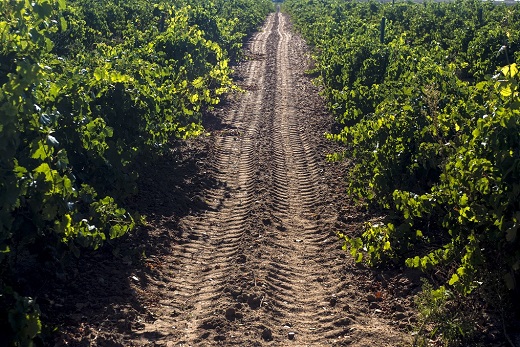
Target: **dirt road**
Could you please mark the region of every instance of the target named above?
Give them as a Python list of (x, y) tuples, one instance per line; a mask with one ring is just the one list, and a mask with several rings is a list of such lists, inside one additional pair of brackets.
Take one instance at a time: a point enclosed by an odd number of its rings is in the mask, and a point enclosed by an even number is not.
[(377, 336), (376, 346), (395, 346), (402, 338), (402, 333), (380, 321), (372, 314), (363, 313), (350, 303), (348, 277), (344, 270), (344, 255), (331, 229), (338, 217), (329, 198), (334, 187), (327, 185), (323, 150), (320, 146), (322, 133), (313, 133), (325, 114), (315, 88), (305, 74), (307, 51), (301, 39), (291, 32), (287, 17), (279, 12), (269, 16), (263, 29), (252, 38), (249, 47), (249, 60), (239, 67), (240, 84), (247, 93), (237, 95), (220, 113), (222, 125), (214, 133), (213, 175), (217, 184), (201, 194), (208, 207), (194, 215), (185, 217), (180, 224), (187, 236), (185, 241), (173, 247), (167, 267), (155, 292), (156, 302), (151, 305), (154, 319), (145, 325), (133, 342), (172, 346), (263, 346), (299, 346), (362, 345)]
[[(159, 236), (149, 242), (155, 254), (147, 250), (146, 268), (136, 272), (131, 266), (122, 270), (111, 270), (111, 288), (99, 292), (109, 303), (80, 303), (82, 322), (64, 329), (68, 346), (72, 337), (90, 345), (137, 346), (398, 346), (407, 340), (410, 319), (407, 280), (397, 274), (389, 283), (383, 276), (353, 264), (342, 249), (334, 231), (354, 229), (364, 221), (363, 216), (346, 202), (344, 182), (341, 177), (345, 168), (325, 162), (325, 154), (333, 150), (322, 134), (333, 124), (316, 89), (305, 72), (309, 67), (308, 50), (301, 38), (292, 31), (287, 16), (278, 12), (269, 16), (262, 30), (252, 37), (248, 46), (248, 59), (235, 70), (238, 83), (246, 92), (236, 94), (211, 116), (210, 136), (206, 137), (202, 160), (194, 163), (202, 179), (197, 181), (189, 175), (178, 187), (193, 187), (190, 205), (179, 219), (176, 177), (169, 178), (169, 163), (154, 168), (164, 184), (158, 189), (152, 181), (153, 197), (148, 206), (152, 232)], [(129, 283), (125, 293), (116, 285), (127, 278)], [(94, 273), (91, 277), (95, 279), (106, 276)]]

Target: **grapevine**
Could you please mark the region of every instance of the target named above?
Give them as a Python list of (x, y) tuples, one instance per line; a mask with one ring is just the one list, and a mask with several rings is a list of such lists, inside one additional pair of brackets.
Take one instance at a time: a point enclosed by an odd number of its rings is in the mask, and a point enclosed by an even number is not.
[(340, 130), (326, 136), (343, 144), (344, 151), (329, 155), (330, 160), (352, 160), (353, 168), (346, 174), (350, 192), (359, 202), (382, 212), (384, 219), (377, 223), (370, 223), (358, 234), (341, 233), (345, 248), (357, 260), (376, 266), (393, 263), (420, 269), (437, 280), (438, 296), (449, 291), (464, 296), (491, 285), (498, 277), (511, 293), (518, 290), (520, 263), (519, 242), (520, 146), (520, 102), (518, 65), (520, 56), (519, 5), (508, 6), (476, 1), (379, 4), (358, 2), (288, 0), (284, 5), (308, 41), (314, 46), (315, 70), (330, 108), (337, 120)]
[(222, 95), (235, 88), (231, 78), (230, 64), (240, 58), (241, 41), (260, 24), (273, 6), (268, 2), (244, 0), (205, 2), (164, 1), (150, 2), (140, 0), (97, 2), (78, 0), (39, 0), (33, 1), (1, 1), (0, 12), (0, 147), (0, 314), (1, 345), (31, 345), (42, 329), (37, 301), (18, 286), (20, 262), (43, 256), (53, 259), (47, 266), (58, 266), (69, 254), (79, 257), (83, 249), (95, 249), (135, 229), (142, 218), (125, 208), (125, 199), (135, 193), (136, 158), (152, 153), (160, 154), (166, 150), (171, 139), (195, 136), (203, 132), (201, 121), (202, 112), (218, 103)]

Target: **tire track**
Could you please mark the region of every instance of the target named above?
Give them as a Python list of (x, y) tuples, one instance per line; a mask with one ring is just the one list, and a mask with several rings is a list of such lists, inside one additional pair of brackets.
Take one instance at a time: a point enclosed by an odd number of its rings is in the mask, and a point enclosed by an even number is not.
[[(266, 182), (270, 189), (264, 197), (268, 202), (263, 218), (274, 222), (267, 226), (265, 233), (270, 236), (263, 246), (270, 259), (249, 266), (258, 268), (265, 281), (263, 296), (266, 302), (257, 324), (266, 343), (272, 340), (275, 346), (317, 346), (356, 345), (356, 340), (363, 346), (363, 339), (388, 330), (387, 324), (371, 314), (367, 315), (354, 305), (339, 305), (338, 302), (352, 301), (353, 290), (344, 275), (343, 251), (339, 250), (337, 239), (328, 232), (330, 223), (337, 218), (332, 210), (322, 207), (323, 191), (331, 190), (322, 179), (323, 160), (310, 137), (309, 120), (319, 110), (312, 100), (307, 100), (309, 91), (316, 93), (301, 68), (306, 53), (301, 38), (292, 35), (288, 18), (278, 11), (273, 28), (276, 32), (268, 62), (275, 66), (273, 73), (266, 77), (267, 84), (273, 86), (268, 112), (263, 116), (267, 118), (266, 131), (268, 135), (261, 138), (269, 139), (268, 150), (261, 155), (272, 158), (272, 163), (265, 168), (271, 176), (271, 182)], [(392, 342), (381, 342), (380, 346), (392, 346), (402, 340), (397, 332), (385, 337)]]
[[(317, 153), (311, 147), (300, 117), (302, 113), (300, 107), (305, 104), (305, 95), (298, 87), (303, 76), (299, 75), (292, 60), (304, 52), (294, 52), (290, 46), (292, 35), (287, 26), (287, 19), (282, 13), (276, 13), (279, 23), (277, 33), (279, 38), (276, 56), (278, 72), (276, 76), (277, 96), (273, 110), (273, 148), (275, 161), (274, 176), (280, 184), (274, 184), (272, 194), (277, 218), (284, 221), (281, 233), (276, 233), (273, 242), (273, 248), (278, 249), (279, 254), (273, 254), (271, 263), (267, 271), (276, 315), (283, 318), (278, 321), (278, 326), (284, 326), (300, 343), (315, 345), (323, 345), (325, 332), (333, 330), (333, 336), (342, 334), (343, 329), (335, 329), (327, 300), (340, 290), (322, 279), (324, 267), (340, 274), (340, 269), (331, 262), (331, 254), (323, 254), (324, 244), (329, 236), (316, 220), (318, 216), (316, 208), (319, 197), (318, 191), (320, 179)], [(333, 251), (329, 242), (327, 251)], [(336, 286), (341, 282), (337, 281)]]
[[(255, 146), (259, 126), (258, 121), (263, 110), (264, 89), (260, 88), (255, 91), (246, 93), (241, 99), (240, 104), (225, 116), (222, 122), (225, 129), (215, 137), (216, 156), (215, 179), (222, 183), (220, 187), (206, 192), (204, 199), (209, 208), (199, 216), (191, 216), (181, 222), (183, 232), (188, 235), (185, 243), (173, 246), (174, 259), (161, 282), (169, 283), (168, 287), (158, 293), (161, 298), (152, 310), (153, 323), (147, 324), (140, 334), (141, 339), (152, 339), (157, 344), (167, 343), (173, 346), (199, 346), (202, 340), (212, 338), (215, 342), (226, 339), (224, 331), (226, 324), (222, 310), (225, 284), (229, 274), (234, 272), (233, 265), (242, 258), (240, 246), (253, 200), (255, 162), (259, 160), (255, 155)], [(266, 66), (265, 59), (250, 60), (243, 66), (246, 85), (263, 85), (263, 77)], [(264, 30), (253, 36), (250, 48), (252, 54), (263, 57), (266, 53), (267, 39), (272, 30), (273, 20), (268, 20)]]
[(387, 323), (361, 307), (367, 304), (358, 298), (361, 290), (352, 284), (355, 275), (345, 271), (345, 255), (331, 229), (338, 217), (328, 196), (332, 193), (329, 176), (324, 175), (325, 166), (316, 131), (324, 121), (312, 119), (324, 115), (323, 104), (316, 105), (316, 89), (302, 70), (306, 63), (306, 47), (300, 37), (291, 33), (289, 19), (278, 11), (269, 16), (262, 31), (255, 35), (249, 44), (251, 58), (237, 68), (246, 92), (234, 96), (220, 112), (221, 128), (213, 133), (215, 155), (209, 173), (219, 183), (217, 187), (205, 190), (203, 199), (208, 207), (199, 213), (185, 218), (180, 222), (183, 242), (175, 245), (158, 280), (150, 279), (149, 287), (156, 298), (148, 308), (150, 315), (142, 330), (133, 337), (132, 345), (170, 346), (334, 346), (371, 344), (376, 336), (386, 334), (385, 341), (377, 346), (394, 346), (403, 341), (400, 333), (391, 333)]

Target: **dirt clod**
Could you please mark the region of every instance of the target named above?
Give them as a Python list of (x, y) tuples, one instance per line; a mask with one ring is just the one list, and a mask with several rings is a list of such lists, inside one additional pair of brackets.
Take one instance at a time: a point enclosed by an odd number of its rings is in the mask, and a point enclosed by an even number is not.
[(222, 334), (219, 334), (214, 337), (214, 341), (215, 341), (219, 342), (224, 341), (226, 340), (226, 336)]
[(254, 294), (250, 294), (247, 300), (247, 302), (250, 308), (255, 309), (259, 308), (261, 303), (261, 297), (258, 296)]
[(394, 315), (395, 319), (397, 320), (401, 320), (407, 317), (406, 314), (402, 313), (403, 312), (399, 312), (395, 314)]
[(369, 305), (369, 309), (379, 309), (380, 307), (380, 305), (376, 302), (371, 302)]
[(329, 305), (331, 306), (335, 306), (337, 304), (338, 300), (336, 296), (332, 296), (329, 300)]
[(263, 340), (268, 341), (272, 341), (273, 339), (273, 337), (271, 329), (270, 329), (266, 327), (266, 328), (263, 329), (261, 336)]
[(230, 307), (232, 308), (228, 308), (225, 313), (225, 317), (230, 321), (232, 321), (236, 319), (236, 312), (235, 308)]
[(368, 294), (367, 297), (367, 301), (370, 302), (375, 302), (382, 301), (382, 298), (380, 297), (375, 296), (377, 295), (372, 294)]
[(404, 307), (400, 304), (395, 304), (393, 307), (395, 311), (399, 312), (403, 312), (405, 311)]

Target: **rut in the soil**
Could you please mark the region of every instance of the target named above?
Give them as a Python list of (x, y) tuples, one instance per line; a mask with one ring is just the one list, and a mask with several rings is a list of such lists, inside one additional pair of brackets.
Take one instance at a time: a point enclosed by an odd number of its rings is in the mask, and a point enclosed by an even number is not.
[[(337, 218), (336, 212), (324, 205), (323, 196), (329, 194), (331, 188), (324, 180), (323, 154), (314, 140), (321, 135), (309, 135), (313, 117), (323, 114), (323, 105), (315, 102), (317, 92), (304, 72), (306, 47), (301, 39), (290, 31), (287, 17), (279, 12), (270, 15), (263, 29), (252, 38), (249, 46), (250, 58), (237, 69), (243, 77), (240, 85), (248, 91), (231, 99), (221, 116), (222, 129), (213, 134), (215, 143), (212, 175), (219, 185), (205, 192), (203, 198), (209, 207), (198, 214), (184, 218), (180, 223), (184, 237), (182, 242), (173, 246), (167, 269), (157, 283), (149, 283), (157, 299), (149, 308), (153, 318), (132, 338), (131, 345), (198, 346), (263, 346), (304, 346), (363, 345), (364, 337), (378, 333), (382, 323), (356, 307), (356, 298), (342, 265), (344, 255), (337, 240), (328, 229)], [(391, 333), (378, 346), (392, 346), (402, 339), (399, 333)]]
[[(286, 16), (276, 14), (277, 30), (272, 34), (276, 37), (277, 45), (273, 50), (274, 54), (270, 58), (275, 68), (270, 85), (275, 85), (267, 130), (272, 136), (271, 148), (267, 155), (273, 158), (271, 173), (273, 180), (268, 198), (271, 202), (273, 218), (281, 223), (274, 229), (270, 230), (270, 257), (268, 267), (264, 270), (272, 312), (266, 320), (273, 328), (284, 327), (287, 338), (290, 332), (295, 333), (294, 338), (309, 343), (323, 341), (323, 331), (334, 330), (329, 318), (329, 314), (322, 309), (335, 292), (335, 288), (327, 288), (331, 283), (322, 278), (324, 274), (334, 267), (327, 255), (320, 254), (329, 235), (319, 227), (319, 219), (327, 217), (316, 214), (316, 206), (319, 202), (317, 191), (320, 187), (320, 177), (317, 163), (319, 159), (316, 152), (311, 149), (302, 118), (309, 115), (305, 112), (312, 109), (312, 105), (307, 104), (299, 82), (303, 77), (303, 71), (299, 71), (300, 66), (291, 64), (291, 55), (303, 53), (290, 50), (291, 35), (286, 26)], [(321, 319), (326, 317), (328, 322)]]
[[(182, 223), (184, 231), (188, 236), (186, 243), (174, 246), (173, 253), (178, 257), (170, 267), (170, 272), (163, 281), (170, 284), (168, 290), (164, 291), (165, 296), (160, 302), (161, 312), (170, 311), (172, 315), (162, 315), (145, 329), (144, 334), (152, 333), (168, 341), (175, 341), (180, 345), (186, 344), (191, 345), (208, 336), (204, 330), (217, 330), (214, 340), (226, 339), (224, 335), (219, 335), (221, 329), (218, 320), (225, 317), (219, 315), (223, 292), (227, 277), (236, 270), (232, 269), (237, 259), (240, 260), (239, 250), (243, 233), (247, 228), (247, 221), (253, 198), (255, 163), (254, 141), (263, 109), (263, 89), (258, 92), (244, 95), (241, 102), (235, 106), (222, 121), (226, 128), (217, 138), (215, 145), (217, 149), (215, 179), (222, 184), (215, 189), (206, 192), (204, 199), (210, 208), (199, 215), (186, 218)], [(265, 70), (265, 61), (256, 60), (247, 65), (245, 83), (263, 85), (263, 79), (261, 71)], [(265, 54), (267, 37), (272, 28), (268, 25), (264, 31), (253, 36), (251, 50), (260, 54)]]

